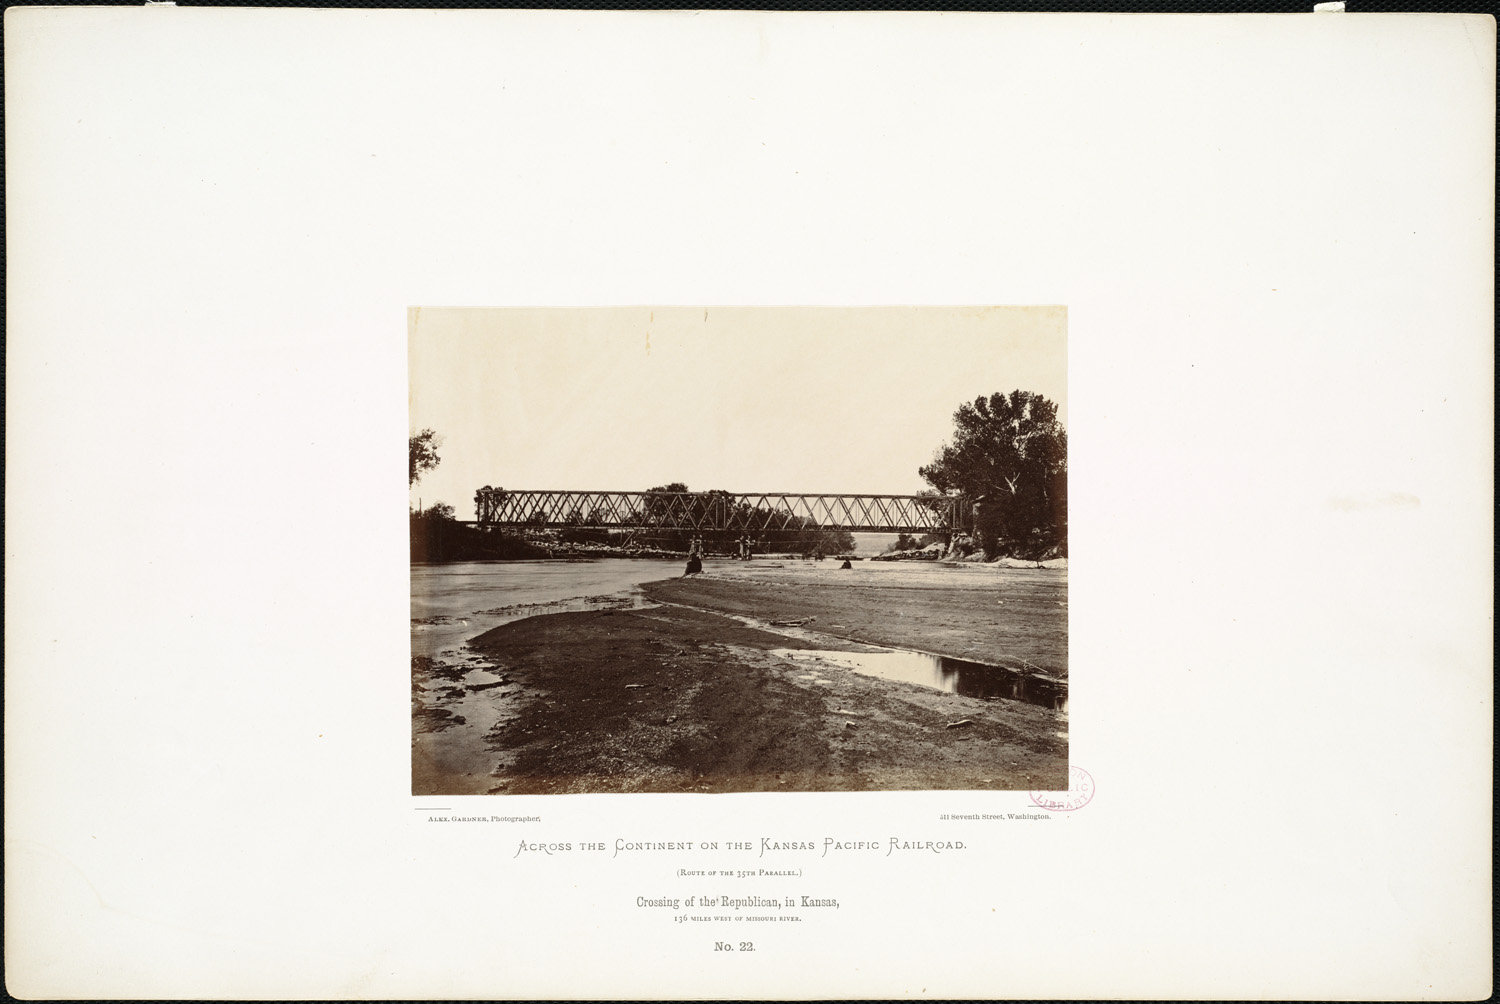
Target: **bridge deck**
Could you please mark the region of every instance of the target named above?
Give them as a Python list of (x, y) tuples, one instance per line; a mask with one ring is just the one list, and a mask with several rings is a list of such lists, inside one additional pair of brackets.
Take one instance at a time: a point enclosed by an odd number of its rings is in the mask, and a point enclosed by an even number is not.
[(963, 498), (932, 495), (813, 494), (771, 493), (566, 491), (481, 489), (476, 495), (477, 523), (482, 526), (515, 526), (623, 529), (634, 528), (743, 532), (786, 532), (823, 529), (874, 532), (948, 533), (965, 528), (971, 508)]

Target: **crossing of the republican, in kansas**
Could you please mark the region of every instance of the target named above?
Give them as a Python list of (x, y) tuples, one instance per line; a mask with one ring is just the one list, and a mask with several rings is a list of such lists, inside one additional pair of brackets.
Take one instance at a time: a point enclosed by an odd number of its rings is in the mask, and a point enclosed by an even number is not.
[[(420, 795), (1067, 789), (1069, 777), (1067, 315), (1063, 306), (860, 307), (413, 308), (409, 313), (409, 487), (412, 793)], [(915, 834), (745, 840), (767, 864), (787, 855), (952, 853), (964, 845)], [(680, 849), (691, 841), (645, 839), (617, 842), (611, 854)]]

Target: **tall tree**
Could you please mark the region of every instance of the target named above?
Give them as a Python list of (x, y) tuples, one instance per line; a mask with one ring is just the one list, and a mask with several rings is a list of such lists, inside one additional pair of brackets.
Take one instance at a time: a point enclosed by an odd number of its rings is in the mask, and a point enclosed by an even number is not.
[(1067, 551), (1067, 433), (1057, 419), (1057, 405), (1039, 394), (1016, 390), (1007, 395), (997, 393), (961, 405), (954, 415), (955, 431), (952, 443), (939, 448), (931, 464), (919, 468), (919, 474), (941, 493), (961, 493), (977, 503), (976, 528), (980, 545), (987, 555), (1035, 558)]
[(415, 436), (409, 437), (409, 487), (415, 484), (424, 473), (435, 468), (441, 461), (436, 449), (441, 445), (441, 440), (435, 431), (429, 428), (423, 430)]

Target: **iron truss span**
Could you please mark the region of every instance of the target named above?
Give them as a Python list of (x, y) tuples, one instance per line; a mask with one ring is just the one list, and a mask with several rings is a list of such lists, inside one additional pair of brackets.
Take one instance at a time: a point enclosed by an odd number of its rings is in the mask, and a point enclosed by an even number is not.
[(543, 491), (484, 488), (475, 493), (477, 521), (480, 526), (529, 526), (541, 528), (643, 528), (754, 533), (822, 529), (878, 532), (949, 533), (967, 528), (972, 507), (962, 498), (936, 495), (889, 495), (687, 492)]

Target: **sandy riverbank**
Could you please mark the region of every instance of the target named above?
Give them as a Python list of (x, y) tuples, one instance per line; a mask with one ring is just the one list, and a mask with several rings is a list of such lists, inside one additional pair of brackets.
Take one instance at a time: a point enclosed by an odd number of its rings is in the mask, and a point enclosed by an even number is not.
[(1055, 678), (1067, 677), (1067, 572), (1059, 570), (939, 566), (841, 570), (832, 564), (791, 563), (784, 565), (750, 563), (743, 566), (731, 565), (707, 575), (680, 578), (645, 585), (647, 598), (769, 621), (813, 618), (807, 627), (841, 639), (919, 650), (1042, 673)]
[[(1005, 699), (987, 700), (863, 675), (826, 660), (787, 658), (775, 649), (867, 650), (875, 642), (1066, 675), (1066, 572), (1019, 572), (1006, 576), (958, 571), (922, 583), (892, 576), (833, 578), (834, 569), (729, 567), (713, 575), (647, 585), (647, 594), (666, 606), (557, 614), (507, 623), (472, 640), (470, 646), (502, 682), (483, 685), (498, 714), (484, 738), (484, 759), (460, 786), (415, 747), (414, 790), (421, 794), (469, 790), (509, 793), (1066, 788), (1067, 715), (1043, 706)], [(696, 607), (775, 620), (814, 618), (793, 638)], [(438, 718), (417, 717), (417, 731), (442, 726)]]

